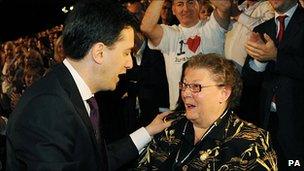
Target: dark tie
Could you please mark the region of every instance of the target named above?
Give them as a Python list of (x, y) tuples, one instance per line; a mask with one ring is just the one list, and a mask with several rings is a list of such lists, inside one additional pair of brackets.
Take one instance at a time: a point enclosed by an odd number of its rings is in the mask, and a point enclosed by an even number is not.
[(87, 101), (90, 107), (90, 118), (94, 131), (95, 136), (98, 143), (100, 140), (100, 133), (99, 116), (100, 118), (99, 114), (99, 110), (97, 102), (94, 96), (87, 100)]
[(283, 39), (285, 27), (285, 20), (287, 16), (288, 15), (284, 15), (282, 16), (278, 16), (277, 19), (279, 22), (279, 31), (277, 37), (277, 39), (280, 43), (282, 39)]
[(94, 96), (87, 100), (87, 101), (90, 107), (90, 118), (94, 131), (95, 136), (97, 143), (97, 148), (99, 149), (101, 156), (101, 164), (100, 166), (102, 171), (107, 171), (108, 169), (108, 163), (106, 147), (105, 142), (102, 138), (101, 140), (100, 127), (100, 123), (99, 119), (100, 117), (98, 105), (96, 100)]

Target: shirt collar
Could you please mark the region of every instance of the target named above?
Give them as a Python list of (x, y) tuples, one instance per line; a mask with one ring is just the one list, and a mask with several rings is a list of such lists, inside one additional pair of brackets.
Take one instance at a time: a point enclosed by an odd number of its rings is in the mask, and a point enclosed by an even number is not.
[(82, 100), (85, 101), (94, 96), (93, 94), (87, 85), (78, 73), (74, 68), (69, 62), (67, 59), (64, 59), (63, 64), (67, 67), (73, 78), (76, 84), (81, 96)]
[(194, 32), (192, 31), (199, 29), (197, 28), (201, 27), (202, 23), (201, 21), (197, 21), (199, 22), (195, 25), (191, 27), (185, 27), (180, 25), (182, 24), (179, 24), (179, 27), (182, 28), (183, 31), (189, 33)]
[(287, 16), (286, 21), (285, 28), (289, 22), (291, 18), (298, 6), (298, 4), (297, 4), (291, 8), (286, 12), (283, 14), (277, 14), (279, 13), (275, 12), (275, 21), (278, 26), (278, 22), (277, 17), (279, 16), (286, 15)]

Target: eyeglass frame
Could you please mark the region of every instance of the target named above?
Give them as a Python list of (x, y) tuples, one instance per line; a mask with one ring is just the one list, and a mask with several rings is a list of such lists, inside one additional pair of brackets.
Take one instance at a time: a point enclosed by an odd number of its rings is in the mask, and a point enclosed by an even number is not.
[[(206, 88), (215, 86), (222, 87), (220, 86), (225, 86), (225, 84), (221, 84), (209, 85), (204, 85), (197, 83), (188, 84), (181, 81), (180, 83), (179, 81), (179, 90), (184, 91), (188, 88), (189, 88), (192, 93), (197, 93), (201, 92), (203, 88)], [(194, 90), (194, 87), (192, 86), (198, 86), (199, 89), (198, 90)], [(186, 88), (183, 88), (184, 87)]]

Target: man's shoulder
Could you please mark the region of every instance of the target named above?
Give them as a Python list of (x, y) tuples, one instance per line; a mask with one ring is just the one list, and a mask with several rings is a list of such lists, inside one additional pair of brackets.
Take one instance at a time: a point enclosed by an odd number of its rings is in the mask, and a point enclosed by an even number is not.
[(59, 87), (60, 87), (59, 81), (57, 75), (52, 71), (51, 71), (48, 73), (39, 80), (31, 85), (25, 92), (24, 95), (26, 96), (28, 94), (35, 94), (46, 93), (56, 89)]
[(35, 100), (36, 99), (42, 99), (42, 97), (47, 97), (45, 98), (52, 97), (60, 97), (65, 96), (66, 92), (66, 89), (70, 88), (68, 87), (64, 87), (64, 83), (60, 80), (68, 80), (68, 78), (59, 78), (62, 77), (67, 77), (59, 73), (58, 72), (56, 68), (55, 70), (51, 71), (39, 80), (35, 82), (29, 87), (28, 87), (22, 95), (20, 100), (20, 104), (16, 107), (20, 106), (25, 105), (31, 101)]

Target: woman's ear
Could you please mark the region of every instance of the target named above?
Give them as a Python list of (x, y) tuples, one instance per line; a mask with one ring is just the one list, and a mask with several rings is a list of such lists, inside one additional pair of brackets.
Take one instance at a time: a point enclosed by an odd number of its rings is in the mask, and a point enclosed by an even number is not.
[(106, 46), (102, 43), (100, 42), (98, 43), (97, 43), (93, 45), (91, 50), (92, 56), (93, 59), (96, 63), (101, 64), (103, 60), (103, 54), (105, 47)]
[(231, 94), (232, 90), (231, 86), (227, 85), (225, 86), (223, 86), (222, 89), (220, 97), (220, 103), (225, 102), (227, 101)]

